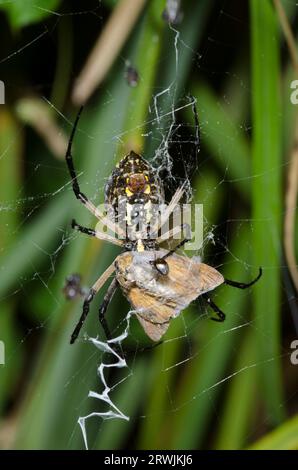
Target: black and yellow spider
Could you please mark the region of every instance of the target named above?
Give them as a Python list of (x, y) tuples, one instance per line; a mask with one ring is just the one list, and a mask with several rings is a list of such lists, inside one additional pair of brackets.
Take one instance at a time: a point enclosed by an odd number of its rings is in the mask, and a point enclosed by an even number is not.
[[(184, 192), (183, 183), (175, 192), (169, 204), (162, 213), (158, 223), (153, 230), (146, 230), (154, 218), (154, 209), (164, 202), (164, 188), (158, 173), (150, 163), (132, 151), (116, 165), (105, 187), (105, 202), (113, 210), (114, 218), (98, 209), (80, 189), (71, 153), (73, 140), (82, 109), (81, 107), (76, 118), (71, 134), (66, 154), (66, 161), (72, 181), (73, 190), (76, 197), (101, 223), (111, 229), (118, 237), (112, 236), (102, 231), (84, 227), (72, 221), (72, 228), (88, 235), (114, 244), (123, 248), (124, 252), (119, 255), (94, 284), (85, 297), (82, 314), (71, 336), (71, 344), (75, 342), (89, 312), (90, 304), (94, 297), (115, 271), (115, 276), (107, 290), (99, 310), (99, 319), (107, 338), (112, 339), (105, 317), (108, 306), (118, 286), (120, 286), (146, 333), (154, 341), (159, 341), (167, 329), (171, 318), (177, 317), (189, 304), (200, 296), (204, 299), (217, 315), (213, 320), (224, 321), (225, 315), (209, 297), (208, 292), (223, 283), (243, 290), (251, 286), (261, 277), (262, 272), (261, 267), (257, 277), (249, 283), (241, 283), (225, 279), (216, 269), (201, 262), (198, 257), (189, 258), (174, 253), (188, 241), (189, 237), (183, 238), (172, 251), (159, 248), (165, 237), (158, 237), (159, 229), (165, 224), (180, 201)], [(194, 99), (192, 103), (195, 123), (195, 146), (198, 153), (200, 146), (199, 122)], [(170, 229), (166, 235), (170, 238), (176, 233), (181, 233), (181, 226)]]

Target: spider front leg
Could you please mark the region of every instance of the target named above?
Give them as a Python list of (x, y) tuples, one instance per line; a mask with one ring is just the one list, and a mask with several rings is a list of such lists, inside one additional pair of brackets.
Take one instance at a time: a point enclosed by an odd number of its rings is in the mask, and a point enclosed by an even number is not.
[(81, 191), (78, 180), (76, 171), (74, 165), (72, 154), (72, 148), (73, 142), (78, 124), (83, 107), (81, 107), (78, 112), (73, 127), (68, 144), (67, 150), (65, 156), (67, 165), (72, 181), (72, 185), (73, 191), (77, 199), (99, 220), (101, 220), (102, 224), (106, 226), (116, 233), (121, 236), (123, 235), (121, 228), (106, 217), (99, 208), (97, 208), (85, 194)]
[(198, 114), (196, 106), (196, 98), (192, 96), (190, 96), (191, 101), (192, 99), (191, 105), (192, 103), (192, 109), (194, 117), (195, 129), (195, 141), (194, 143), (196, 148), (196, 152), (199, 153), (200, 149), (201, 142), (200, 131), (200, 127)]
[(176, 248), (171, 249), (167, 254), (162, 257), (163, 261), (164, 260), (173, 254), (180, 248), (184, 246), (184, 245), (192, 239), (188, 238), (184, 238), (183, 240), (178, 243), (175, 247)]
[(157, 258), (154, 260), (150, 261), (150, 264), (154, 266), (157, 271), (162, 275), (168, 275), (169, 271), (169, 267), (167, 262), (166, 259), (170, 256), (176, 252), (176, 250), (183, 246), (183, 245), (189, 241), (191, 240), (187, 238), (179, 242), (174, 249), (170, 250), (167, 254), (162, 257)]
[(74, 193), (77, 199), (81, 201), (84, 204), (86, 204), (88, 200), (87, 196), (81, 192), (78, 181), (76, 171), (74, 167), (74, 165), (71, 151), (73, 142), (77, 127), (83, 108), (81, 106), (76, 117), (75, 121), (70, 137), (65, 158), (66, 158), (66, 162), (69, 170), (70, 175), (72, 179), (72, 185)]
[(187, 232), (187, 236), (165, 255), (150, 262), (154, 265), (158, 272), (163, 275), (168, 275), (169, 269), (166, 259), (191, 240), (191, 232), (190, 228), (188, 224), (182, 224), (179, 226), (177, 226), (170, 230), (165, 235), (158, 238), (157, 243), (159, 244), (163, 242), (166, 236), (169, 238), (180, 232), (185, 230)]
[[(161, 258), (159, 259), (164, 260), (166, 259), (173, 254), (180, 248), (184, 246), (187, 242), (191, 241), (192, 236), (191, 235), (191, 230), (189, 225), (187, 224), (181, 224), (180, 229), (180, 231), (185, 231), (186, 233), (186, 237), (183, 239), (172, 249), (165, 255)], [(174, 229), (172, 231), (174, 234)]]
[(83, 106), (81, 106), (76, 117), (72, 130), (69, 140), (65, 157), (68, 168), (72, 181), (72, 185), (73, 191), (77, 199), (85, 205), (91, 213), (93, 213), (99, 219), (101, 214), (100, 214), (98, 210), (83, 192), (81, 192), (80, 187), (78, 181), (77, 174), (74, 165), (72, 154), (72, 147), (76, 131), (78, 124), (83, 108)]

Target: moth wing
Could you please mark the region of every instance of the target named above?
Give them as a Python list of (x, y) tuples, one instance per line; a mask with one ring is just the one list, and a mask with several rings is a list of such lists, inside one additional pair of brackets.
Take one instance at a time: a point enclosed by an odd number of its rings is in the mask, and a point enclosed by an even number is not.
[(214, 289), (220, 285), (224, 283), (224, 278), (221, 273), (220, 273), (214, 268), (206, 264), (200, 262), (199, 266), (199, 270), (200, 288), (202, 292), (202, 293), (207, 292)]
[(137, 287), (133, 287), (129, 293), (128, 297), (133, 307), (136, 311), (136, 315), (147, 336), (154, 341), (159, 341), (168, 329), (170, 320), (175, 314), (173, 306), (164, 302), (159, 298), (152, 296), (147, 292)]
[(142, 327), (147, 335), (151, 340), (156, 342), (159, 341), (166, 332), (169, 326), (169, 322), (166, 322), (161, 324), (155, 323), (145, 320), (146, 319), (138, 314), (136, 315)]
[(160, 281), (168, 287), (176, 296), (178, 303), (181, 303), (181, 307), (185, 308), (188, 305), (199, 296), (204, 293), (214, 289), (224, 282), (224, 277), (214, 268), (201, 262), (199, 258), (188, 258), (184, 256), (174, 255), (167, 259), (169, 267), (169, 275), (165, 279)]

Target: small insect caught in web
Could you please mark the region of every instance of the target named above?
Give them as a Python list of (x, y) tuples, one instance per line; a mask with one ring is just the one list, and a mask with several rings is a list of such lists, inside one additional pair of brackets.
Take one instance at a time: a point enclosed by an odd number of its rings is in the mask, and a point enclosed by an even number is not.
[(81, 276), (77, 272), (66, 277), (65, 282), (65, 284), (62, 290), (64, 295), (67, 300), (73, 300), (79, 297), (84, 297), (88, 292), (88, 288), (82, 286), (81, 281)]
[(132, 66), (130, 62), (127, 61), (125, 67), (125, 71), (124, 76), (127, 83), (130, 87), (137, 87), (137, 86), (139, 82), (139, 74), (136, 68)]
[[(121, 247), (123, 250), (87, 292), (84, 297), (83, 310), (80, 318), (71, 336), (71, 343), (75, 342), (90, 310), (90, 305), (95, 296), (109, 279), (114, 275), (99, 309), (99, 320), (108, 340), (112, 339), (106, 317), (108, 307), (118, 286), (131, 304), (132, 309), (148, 337), (154, 341), (159, 341), (168, 329), (171, 320), (175, 318), (189, 305), (200, 297), (216, 313), (211, 319), (218, 322), (224, 321), (225, 313), (210, 299), (210, 292), (219, 286), (224, 284), (241, 289), (249, 288), (260, 279), (262, 272), (260, 267), (258, 276), (249, 283), (245, 283), (228, 280), (216, 269), (202, 262), (198, 256), (189, 257), (177, 254), (177, 250), (185, 246), (191, 239), (191, 230), (185, 223), (169, 228), (161, 235), (162, 228), (166, 225), (176, 208), (180, 205), (185, 189), (185, 181), (181, 183), (174, 193), (168, 205), (165, 204), (165, 191), (164, 184), (157, 169), (141, 156), (132, 151), (117, 164), (107, 181), (104, 192), (106, 211), (102, 211), (92, 203), (86, 195), (81, 192), (71, 153), (73, 140), (82, 108), (76, 118), (70, 138), (66, 155), (66, 160), (72, 181), (73, 190), (76, 197), (100, 222), (101, 226), (112, 229), (115, 237), (101, 230), (83, 227), (73, 219), (72, 226), (77, 231)], [(195, 156), (200, 151), (200, 138), (199, 121), (194, 98), (190, 97), (195, 127)], [(167, 250), (161, 247), (165, 239), (172, 241), (177, 234), (184, 234), (174, 248)], [(68, 296), (76, 294), (77, 279), (70, 277), (68, 288)]]
[(163, 10), (162, 17), (166, 22), (172, 25), (176, 25), (180, 23), (183, 19), (183, 13), (181, 9), (181, 0), (167, 0), (166, 3), (165, 9)]

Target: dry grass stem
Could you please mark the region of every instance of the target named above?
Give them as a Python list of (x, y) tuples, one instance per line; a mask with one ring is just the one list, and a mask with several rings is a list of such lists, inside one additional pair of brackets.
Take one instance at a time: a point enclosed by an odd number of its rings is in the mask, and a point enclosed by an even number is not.
[(146, 0), (122, 0), (117, 4), (93, 48), (75, 84), (72, 95), (73, 102), (77, 105), (81, 105), (85, 103), (107, 74), (124, 44), (145, 5)]

